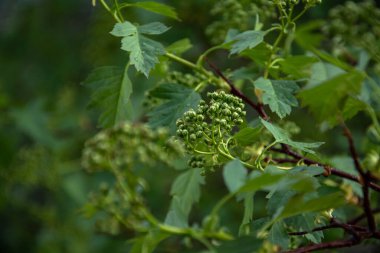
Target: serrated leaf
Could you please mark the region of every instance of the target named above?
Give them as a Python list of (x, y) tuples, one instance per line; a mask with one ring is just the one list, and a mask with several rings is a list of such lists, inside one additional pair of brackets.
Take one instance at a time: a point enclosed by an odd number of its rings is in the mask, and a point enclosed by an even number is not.
[(204, 178), (201, 174), (201, 169), (195, 168), (187, 171), (179, 175), (173, 183), (171, 190), (171, 194), (173, 197), (173, 201), (165, 222), (170, 225), (182, 227), (185, 225), (187, 226), (187, 219), (192, 207), (195, 202), (198, 202), (201, 194), (201, 185), (204, 184)]
[(158, 62), (158, 56), (165, 54), (165, 49), (160, 43), (150, 39), (144, 36), (143, 34), (152, 35), (157, 35), (163, 33), (169, 29), (164, 25), (158, 22), (155, 22), (144, 25), (138, 27), (134, 25), (127, 21), (123, 23), (117, 23), (111, 32), (111, 34), (118, 37), (122, 37), (121, 43), (122, 43), (121, 49), (126, 51), (130, 53), (130, 64), (135, 66), (138, 71), (143, 73), (147, 78), (150, 71)]
[[(300, 92), (299, 97), (302, 101), (302, 106), (309, 107), (309, 109), (314, 115), (319, 122), (327, 121), (331, 127), (336, 125), (339, 121), (338, 117), (343, 106), (344, 100), (350, 95), (354, 95), (360, 92), (361, 87), (364, 76), (361, 72), (355, 71), (337, 76), (315, 87)], [(320, 98), (323, 98), (323, 102), (321, 102)]]
[(153, 22), (143, 25), (142, 25), (137, 28), (138, 32), (142, 34), (153, 35), (158, 35), (164, 33), (170, 29), (170, 28), (159, 22)]
[(255, 253), (259, 251), (262, 246), (263, 242), (262, 240), (255, 238), (251, 236), (243, 236), (231, 241), (224, 242), (217, 248), (216, 252), (219, 253)]
[(308, 143), (292, 141), (286, 132), (282, 129), (269, 122), (262, 119), (261, 120), (262, 124), (264, 125), (266, 129), (270, 132), (278, 143), (281, 143), (286, 144), (297, 149), (313, 154), (316, 153), (310, 148), (317, 148), (324, 143), (320, 142)]
[(286, 115), (290, 114), (291, 110), (291, 106), (295, 107), (298, 106), (298, 100), (294, 97), (294, 93), (299, 90), (298, 86), (294, 81), (284, 80), (271, 80), (262, 78), (258, 78), (254, 83), (255, 88), (263, 91), (262, 99), (264, 104), (269, 105), (270, 109), (274, 112), (281, 118), (285, 117)]
[(101, 114), (99, 121), (100, 126), (105, 127), (110, 127), (126, 120), (131, 117), (131, 108), (130, 97), (132, 93), (132, 84), (128, 76), (128, 64), (124, 70), (119, 67), (103, 67), (95, 69), (88, 77), (84, 83), (86, 85), (90, 86), (93, 91), (90, 102), (90, 106), (99, 108), (101, 110)]
[(286, 231), (285, 226), (284, 228), (285, 224), (281, 221), (274, 223), (269, 232), (268, 237), (269, 240), (272, 244), (280, 246), (282, 250), (287, 250), (290, 242), (289, 236)]
[(318, 231), (312, 232), (311, 231), (318, 226), (322, 226), (324, 224), (319, 223), (318, 225), (316, 224), (317, 214), (315, 213), (304, 213), (290, 218), (286, 220), (286, 224), (290, 225), (292, 227), (296, 230), (296, 232), (306, 231), (310, 231), (310, 233), (306, 234), (305, 237), (309, 240), (314, 243), (320, 243), (324, 236), (323, 232), (322, 231)]
[(175, 54), (180, 55), (193, 47), (189, 39), (185, 38), (186, 39), (182, 39), (173, 43), (166, 48), (167, 51)]
[(174, 133), (176, 126), (175, 124), (177, 119), (181, 117), (185, 112), (192, 108), (194, 109), (198, 104), (201, 98), (199, 94), (192, 89), (176, 84), (163, 84), (154, 89), (150, 94), (153, 96), (158, 98), (167, 100), (167, 101), (155, 108), (148, 114), (149, 118), (149, 124), (153, 127), (164, 126), (168, 127)]
[(223, 171), (223, 175), (224, 181), (226, 185), (230, 192), (234, 192), (240, 188), (242, 186), (243, 186), (247, 178), (247, 173), (248, 175), (247, 169), (243, 166), (239, 160), (235, 160), (228, 162), (224, 167)]
[(239, 145), (243, 146), (247, 146), (255, 143), (260, 135), (262, 130), (262, 127), (254, 127), (256, 128), (251, 127), (247, 127), (240, 130), (240, 131), (235, 134), (234, 134), (233, 138), (236, 140)]
[(256, 31), (250, 30), (252, 31), (246, 31), (237, 35), (229, 40), (234, 41), (230, 50), (231, 54), (235, 54), (240, 53), (245, 50), (254, 48), (262, 42), (264, 38), (265, 32), (261, 31)]
[(146, 2), (141, 2), (131, 3), (121, 4), (120, 7), (129, 6), (131, 6), (141, 8), (146, 10), (152, 12), (168, 17), (178, 20), (179, 20), (177, 13), (176, 13), (174, 8), (172, 7), (161, 3), (149, 1), (144, 1)]
[(286, 58), (282, 61), (278, 62), (281, 67), (281, 71), (285, 73), (290, 75), (292, 78), (296, 79), (300, 79), (310, 77), (311, 73), (312, 75), (311, 68), (312, 64), (319, 61), (316, 57), (313, 57), (301, 55), (302, 56), (291, 56)]

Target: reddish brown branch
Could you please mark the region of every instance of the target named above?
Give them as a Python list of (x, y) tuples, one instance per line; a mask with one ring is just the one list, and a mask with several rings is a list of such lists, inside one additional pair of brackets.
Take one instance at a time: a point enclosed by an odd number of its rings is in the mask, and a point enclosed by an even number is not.
[[(326, 165), (311, 159), (303, 156), (288, 148), (286, 149), (283, 147), (282, 149), (276, 148), (271, 148), (271, 150), (279, 153), (286, 154), (297, 159), (298, 159), (298, 161), (302, 160), (306, 165), (316, 165), (320, 166), (325, 167)], [(353, 181), (360, 183), (361, 183), (361, 180), (356, 176), (345, 172), (333, 167), (330, 167), (329, 170), (331, 173), (333, 175)], [(380, 192), (380, 185), (378, 185), (370, 181), (369, 186), (369, 187), (376, 191)], [(285, 146), (287, 145), (282, 145)]]
[(376, 231), (376, 225), (373, 213), (372, 212), (371, 205), (369, 197), (369, 193), (370, 181), (371, 178), (369, 173), (365, 173), (359, 161), (359, 159), (354, 143), (353, 139), (352, 134), (348, 127), (343, 123), (344, 134), (348, 140), (350, 153), (352, 158), (354, 162), (355, 167), (358, 172), (360, 176), (361, 182), (363, 182), (362, 186), (363, 196), (363, 206), (366, 216), (368, 224), (369, 229), (372, 233)]
[(288, 251), (286, 252), (289, 253), (304, 253), (319, 250), (326, 249), (330, 249), (339, 248), (348, 247), (359, 244), (361, 242), (354, 239), (350, 239), (348, 240), (339, 240), (331, 242), (316, 244), (311, 245), (299, 248), (294, 250)]
[(358, 238), (360, 237), (358, 233), (362, 232), (366, 232), (368, 230), (364, 227), (351, 224), (340, 223), (332, 219), (331, 223), (328, 225), (315, 228), (314, 229), (310, 231), (306, 231), (294, 232), (288, 233), (288, 235), (295, 236), (299, 236), (304, 235), (315, 232), (335, 228), (341, 228)]
[(264, 109), (262, 104), (261, 103), (257, 103), (257, 104), (250, 99), (240, 91), (237, 89), (233, 82), (226, 77), (218, 67), (211, 62), (206, 58), (206, 60), (208, 64), (212, 69), (215, 73), (218, 76), (224, 80), (229, 86), (231, 90), (230, 90), (232, 94), (240, 98), (254, 109), (264, 120), (268, 120), (269, 118)]

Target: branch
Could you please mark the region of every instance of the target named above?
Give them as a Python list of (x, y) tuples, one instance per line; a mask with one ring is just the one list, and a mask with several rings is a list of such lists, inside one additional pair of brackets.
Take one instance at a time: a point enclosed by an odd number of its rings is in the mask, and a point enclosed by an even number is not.
[[(283, 145), (282, 149), (276, 148), (271, 148), (271, 150), (279, 153), (286, 154), (299, 160), (300, 161), (301, 160), (307, 165), (316, 165), (326, 167), (326, 164), (323, 164), (314, 160), (308, 158), (290, 149), (287, 145)], [(330, 167), (329, 170), (330, 174), (353, 181), (360, 183), (362, 182), (357, 176), (350, 174), (333, 167)], [(372, 182), (369, 182), (369, 187), (376, 191), (380, 192), (380, 185), (376, 184)]]
[(354, 239), (351, 239), (347, 240), (339, 240), (331, 242), (316, 244), (311, 245), (299, 248), (294, 250), (288, 251), (285, 253), (304, 253), (319, 250), (326, 249), (330, 249), (339, 248), (348, 247), (359, 244), (361, 242)]
[(355, 167), (359, 174), (361, 178), (360, 178), (363, 183), (362, 187), (363, 195), (363, 206), (367, 219), (369, 229), (372, 233), (376, 231), (376, 225), (373, 213), (372, 212), (369, 196), (370, 178), (371, 178), (369, 173), (365, 173), (359, 161), (359, 159), (354, 143), (351, 131), (349, 129), (343, 122), (342, 124), (344, 132), (344, 134), (348, 140), (350, 153), (355, 165)]
[(232, 81), (228, 79), (216, 65), (211, 62), (206, 58), (206, 61), (210, 67), (211, 67), (215, 74), (221, 78), (229, 85), (231, 93), (236, 96), (240, 98), (245, 102), (251, 106), (264, 120), (268, 120), (269, 118), (264, 109), (262, 104), (261, 103), (257, 103), (257, 104), (250, 99), (237, 89)]
[(345, 223), (340, 223), (338, 222), (334, 219), (332, 219), (330, 224), (328, 225), (323, 226), (315, 228), (310, 231), (306, 231), (294, 232), (288, 233), (288, 235), (293, 236), (299, 236), (309, 234), (314, 232), (321, 231), (334, 228), (341, 228), (353, 235), (358, 239), (360, 239), (360, 237), (358, 233), (362, 232), (366, 232), (367, 230), (365, 227), (359, 226), (353, 224)]

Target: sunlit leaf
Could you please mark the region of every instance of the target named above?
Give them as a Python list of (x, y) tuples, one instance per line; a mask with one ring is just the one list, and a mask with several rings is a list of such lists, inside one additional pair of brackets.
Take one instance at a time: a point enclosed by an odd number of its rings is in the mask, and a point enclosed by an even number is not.
[(310, 149), (315, 148), (317, 148), (324, 143), (322, 142), (316, 142), (310, 143), (298, 142), (291, 140), (289, 136), (284, 130), (273, 124), (269, 122), (262, 119), (261, 120), (262, 123), (266, 128), (273, 136), (277, 142), (289, 145), (290, 146), (303, 151), (314, 154), (315, 152)]
[(121, 43), (122, 43), (121, 49), (126, 51), (130, 53), (130, 64), (135, 66), (138, 71), (143, 73), (144, 75), (148, 77), (150, 71), (158, 62), (158, 56), (165, 54), (165, 49), (160, 43), (150, 39), (144, 35), (157, 35), (166, 32), (169, 28), (159, 22), (155, 22), (140, 26), (136, 26), (126, 20), (124, 23), (117, 23), (111, 32), (111, 34), (118, 37), (122, 37)]
[(231, 54), (235, 54), (240, 53), (245, 50), (254, 48), (262, 42), (264, 38), (265, 32), (261, 31), (254, 31), (250, 30), (252, 31), (246, 31), (237, 35), (232, 38), (231, 37), (231, 41), (234, 41), (230, 50)]

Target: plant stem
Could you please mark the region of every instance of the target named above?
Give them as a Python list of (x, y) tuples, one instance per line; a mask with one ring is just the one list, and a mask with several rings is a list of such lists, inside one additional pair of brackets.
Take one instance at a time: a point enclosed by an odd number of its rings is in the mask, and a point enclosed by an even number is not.
[(118, 23), (122, 23), (123, 22), (118, 16), (116, 12), (112, 12), (111, 8), (109, 6), (106, 2), (105, 0), (100, 0), (100, 1), (103, 6), (114, 18)]

